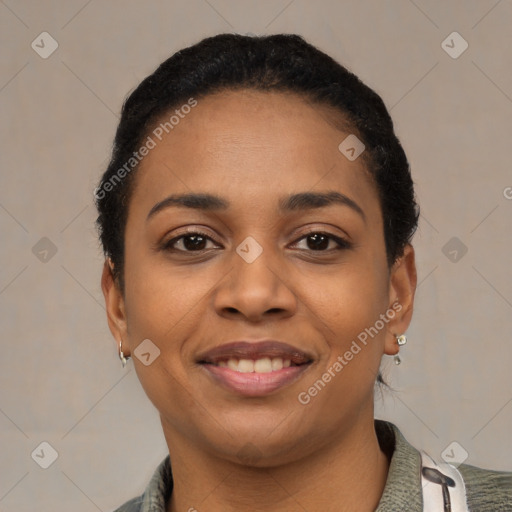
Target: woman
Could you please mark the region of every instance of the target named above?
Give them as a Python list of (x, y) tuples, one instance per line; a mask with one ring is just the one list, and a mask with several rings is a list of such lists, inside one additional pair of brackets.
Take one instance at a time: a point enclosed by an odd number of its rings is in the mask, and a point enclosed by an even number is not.
[(331, 511), (512, 510), (512, 473), (494, 472), (462, 464), (458, 468), (436, 461), (409, 445), (394, 424), (374, 419), (373, 394), (376, 381), (383, 384), (379, 368), (383, 354), (397, 357), (411, 319), (417, 279), (412, 238), (419, 216), (408, 163), (381, 97), (335, 61), (294, 34), (257, 37), (223, 34), (202, 41), (173, 55), (137, 87), (124, 104), (111, 161), (96, 191), (99, 232), (106, 257), (102, 278), (109, 325), (124, 365), (131, 355), (141, 384), (159, 413), (170, 455), (158, 467), (143, 496), (124, 504), (117, 511)]

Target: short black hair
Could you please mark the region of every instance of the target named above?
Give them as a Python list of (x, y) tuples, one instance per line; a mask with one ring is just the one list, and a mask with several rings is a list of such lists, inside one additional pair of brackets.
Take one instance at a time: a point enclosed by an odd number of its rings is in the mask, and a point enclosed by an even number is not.
[(361, 81), (358, 77), (325, 53), (295, 34), (279, 34), (263, 36), (254, 36), (235, 34), (219, 34), (202, 40), (175, 53), (140, 83), (125, 101), (115, 137), (110, 161), (95, 192), (95, 200), (99, 215), (96, 222), (104, 253), (113, 263), (113, 274), (124, 294), (124, 237), (129, 202), (139, 159), (138, 149), (159, 120), (172, 109), (216, 92), (243, 89), (296, 93), (307, 101), (326, 106), (338, 113), (340, 123), (348, 127), (365, 144), (364, 161), (378, 191), (383, 220), (387, 261), (390, 267), (400, 256), (416, 230), (419, 215), (408, 161), (400, 142), (395, 134), (392, 120), (380, 96)]

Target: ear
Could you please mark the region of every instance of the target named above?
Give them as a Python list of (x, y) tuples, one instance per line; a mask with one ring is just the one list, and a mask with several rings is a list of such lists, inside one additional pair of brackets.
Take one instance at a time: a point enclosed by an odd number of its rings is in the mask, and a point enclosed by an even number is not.
[(411, 321), (414, 303), (414, 299), (417, 283), (417, 277), (414, 248), (408, 243), (404, 249), (403, 255), (394, 263), (390, 273), (389, 304), (389, 312), (394, 311), (396, 315), (388, 322), (386, 336), (384, 353), (388, 355), (394, 355), (398, 353), (399, 347), (395, 337), (405, 333)]
[[(126, 320), (124, 299), (118, 284), (115, 280), (112, 272), (113, 264), (109, 258), (105, 260), (101, 280), (101, 285), (105, 301), (109, 328), (118, 345), (121, 339), (124, 343), (126, 347), (127, 337), (127, 325)], [(130, 355), (123, 349), (126, 356)]]

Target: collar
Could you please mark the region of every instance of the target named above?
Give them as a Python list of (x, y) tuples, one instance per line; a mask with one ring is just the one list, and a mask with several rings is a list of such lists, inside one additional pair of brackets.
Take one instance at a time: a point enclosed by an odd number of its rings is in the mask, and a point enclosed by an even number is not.
[(391, 459), (386, 484), (378, 506), (375, 512), (394, 512), (398, 511), (423, 512), (423, 504), (421, 480), (421, 454), (404, 437), (398, 428), (392, 423), (376, 419), (374, 423), (377, 436), (382, 450), (387, 453), (391, 453)]
[[(421, 453), (409, 444), (395, 425), (386, 421), (375, 419), (374, 423), (377, 436), (381, 449), (391, 457), (387, 479), (381, 499), (375, 512), (394, 512), (401, 510), (412, 512), (422, 512), (423, 508), (422, 490), (420, 473), (421, 465)], [(159, 464), (142, 496), (131, 502), (134, 508), (119, 509), (127, 512), (132, 510), (139, 512), (166, 512), (166, 508), (173, 489), (173, 481), (169, 454), (165, 459)]]

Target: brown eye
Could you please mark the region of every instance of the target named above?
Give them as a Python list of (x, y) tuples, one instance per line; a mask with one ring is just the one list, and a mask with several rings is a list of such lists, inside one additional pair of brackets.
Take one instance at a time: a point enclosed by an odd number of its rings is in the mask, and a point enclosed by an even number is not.
[(203, 233), (199, 232), (189, 232), (174, 238), (165, 243), (164, 249), (179, 252), (198, 252), (212, 248), (213, 247), (207, 247), (207, 242), (215, 242), (210, 237)]
[[(345, 249), (350, 248), (350, 243), (342, 238), (327, 233), (319, 232), (312, 232), (300, 238), (296, 244), (300, 241), (305, 240), (306, 242), (306, 250), (309, 250), (319, 252), (329, 252), (333, 250)], [(335, 246), (333, 248), (331, 242), (334, 242)]]

